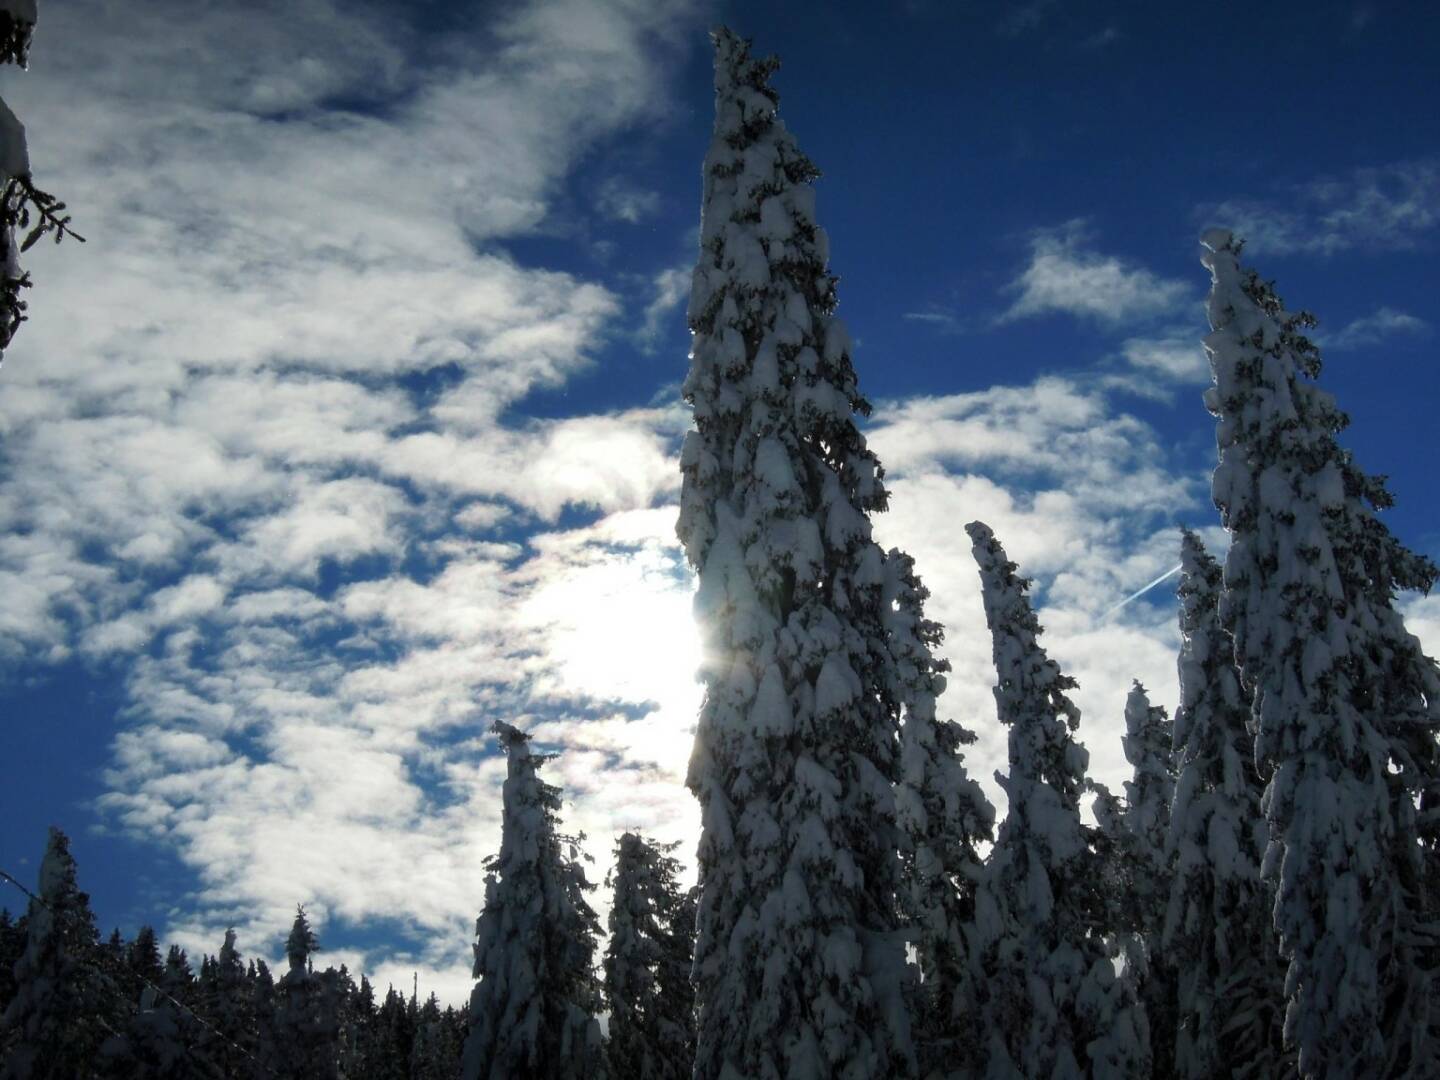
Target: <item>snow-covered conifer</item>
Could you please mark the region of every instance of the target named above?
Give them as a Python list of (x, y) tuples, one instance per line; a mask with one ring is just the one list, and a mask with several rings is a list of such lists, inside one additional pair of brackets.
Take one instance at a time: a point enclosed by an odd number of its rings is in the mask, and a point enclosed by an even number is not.
[(848, 334), (834, 313), (836, 280), (828, 273), (828, 239), (815, 223), (813, 181), (819, 174), (776, 114), (778, 96), (769, 83), (778, 61), (752, 58), (749, 44), (724, 28), (715, 34), (716, 125), (704, 165), (700, 253), (687, 312), (694, 342), (684, 392), (695, 422), (683, 445), (679, 535), (699, 576), (696, 610), (705, 642), (704, 695), (688, 780), (702, 808), (696, 977), (699, 1014), (696, 1076), (905, 1076), (915, 1069), (906, 1005), (906, 968), (897, 909), (900, 870), (894, 800), (901, 704), (883, 614), (884, 554), (872, 540), (869, 516), (887, 505), (881, 469), (856, 423), (870, 408), (858, 390)]
[[(53, 234), (57, 243), (67, 235), (83, 241), (69, 226), (70, 216), (64, 215), (65, 205), (33, 184), (25, 128), (0, 97), (0, 357), (24, 318), (27, 305), (21, 298), (21, 290), (30, 286), (29, 275), (21, 269), (19, 255), (48, 233)], [(0, 64), (13, 63), (25, 68), (37, 15), (36, 0), (0, 0)], [(17, 230), (26, 232), (23, 240), (17, 239)]]
[(1174, 1073), (1183, 1080), (1202, 1080), (1217, 1076), (1279, 1077), (1288, 1071), (1282, 1044), (1284, 973), (1271, 923), (1269, 892), (1259, 874), (1268, 831), (1261, 808), (1263, 785), (1254, 763), (1254, 740), (1247, 728), (1252, 703), (1235, 670), (1233, 642), (1219, 624), (1217, 607), (1222, 585), (1221, 569), (1194, 534), (1186, 530), (1182, 540), (1182, 573), (1179, 587), (1182, 645), (1179, 660), (1180, 706), (1176, 709), (1173, 737), (1179, 767), (1167, 847), (1174, 862), (1161, 948), (1177, 974), (1177, 1023)]
[(1264, 803), (1270, 829), (1263, 871), (1276, 892), (1274, 915), (1282, 953), (1288, 962), (1286, 1033), (1306, 1077), (1424, 1075), (1440, 1057), (1434, 1038), (1439, 905), (1432, 868), (1440, 832), (1440, 671), (1407, 630), (1393, 603), (1397, 590), (1430, 588), (1438, 574), (1434, 563), (1403, 548), (1376, 515), (1393, 501), (1381, 479), (1363, 473), (1336, 440), (1348, 420), (1319, 386), (1320, 351), (1305, 335), (1314, 317), (1287, 311), (1271, 285), (1240, 265), (1240, 244), (1221, 229), (1205, 234), (1203, 261), (1212, 273), (1207, 346), (1215, 382), (1206, 399), (1216, 417), (1220, 460), (1212, 482), (1214, 499), (1232, 536), (1219, 609), (1252, 703), (1257, 758), (1269, 777)]
[(271, 1068), (277, 1075), (302, 1080), (325, 1080), (339, 1076), (339, 1037), (338, 1008), (332, 996), (325, 993), (325, 978), (313, 970), (311, 957), (319, 946), (302, 905), (297, 911), (286, 945), (288, 969), (275, 985), (276, 1006), (274, 1011), (273, 1040), (268, 1057)]
[(977, 931), (981, 944), (981, 988), (988, 1077), (1139, 1077), (1150, 1073), (1148, 1026), (1128, 980), (1118, 976), (1102, 930), (1106, 905), (1093, 838), (1079, 815), (1089, 753), (1071, 737), (1080, 714), (1065, 692), (1077, 685), (1046, 654), (1038, 640), (1041, 629), (1027, 596), (1029, 586), (986, 525), (977, 521), (966, 526), (979, 565), (987, 623), (992, 633), (998, 719), (1009, 728), (1009, 776), (996, 775), (1010, 803), (991, 855), (989, 872), (977, 893)]
[(436, 995), (432, 993), (418, 1013), (416, 1032), (412, 1053), (409, 1080), (453, 1080), (460, 1070), (461, 1052), (461, 1039), (449, 1010), (442, 1012)]
[(610, 1011), (607, 1053), (613, 1076), (645, 1080), (688, 1080), (693, 1069), (695, 1046), (693, 993), (689, 982), (693, 958), (693, 919), (687, 911), (689, 898), (676, 879), (681, 865), (669, 854), (676, 845), (663, 845), (634, 833), (624, 833), (616, 843), (614, 868), (606, 884), (614, 888), (604, 969), (605, 999)]
[(198, 1009), (210, 1025), (201, 1036), (202, 1054), (225, 1076), (240, 1076), (251, 1066), (257, 1045), (257, 1023), (253, 989), (237, 947), (235, 930), (229, 928), (218, 956), (205, 958), (196, 990)]
[(503, 789), (501, 851), (487, 861), (485, 906), (477, 919), (474, 974), (478, 981), (472, 992), (462, 1074), (465, 1080), (497, 1080), (518, 1076), (541, 1076), (563, 1080), (595, 1077), (603, 1071), (603, 1049), (597, 1019), (601, 996), (592, 961), (601, 927), (584, 894), (592, 888), (579, 861), (578, 842), (558, 833), (561, 790), (540, 780), (537, 769), (553, 756), (531, 752), (528, 735), (498, 720), (493, 727), (507, 754), (507, 775)]
[(976, 845), (991, 840), (995, 812), (977, 783), (969, 777), (963, 763), (963, 748), (974, 741), (974, 735), (959, 724), (936, 716), (936, 699), (943, 691), (949, 662), (934, 656), (944, 634), (940, 625), (925, 617), (924, 604), (929, 594), (914, 571), (913, 558), (895, 549), (887, 554), (883, 609), (899, 682), (896, 695), (905, 703), (896, 801), (897, 819), (905, 842), (902, 847), (904, 882), (902, 905), (913, 927), (921, 976), (912, 1018), (922, 1076), (971, 1073), (984, 1056), (975, 985), (974, 894), (985, 868)]
[(9, 1034), (10, 1052), (0, 1069), (2, 1080), (82, 1080), (96, 1075), (102, 1043), (120, 1026), (124, 996), (97, 963), (98, 936), (87, 895), (79, 889), (75, 865), (65, 833), (52, 827), (40, 869), (37, 896), (28, 906), (26, 946), (14, 969), (16, 991), (1, 1021)]
[(1122, 853), (1127, 865), (1123, 891), (1119, 896), (1122, 913), (1120, 931), (1125, 935), (1128, 972), (1135, 979), (1149, 1025), (1151, 1052), (1159, 1075), (1169, 1075), (1174, 1055), (1176, 1023), (1175, 969), (1160, 945), (1169, 893), (1171, 859), (1167, 845), (1175, 783), (1173, 729), (1164, 707), (1152, 706), (1145, 688), (1136, 680), (1126, 700), (1123, 748), (1133, 776), (1125, 782), (1125, 802), (1120, 824), (1123, 831)]

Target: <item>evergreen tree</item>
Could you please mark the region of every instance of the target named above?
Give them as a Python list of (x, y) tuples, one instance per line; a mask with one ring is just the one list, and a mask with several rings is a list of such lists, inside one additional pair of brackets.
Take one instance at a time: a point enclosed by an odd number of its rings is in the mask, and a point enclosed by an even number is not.
[(633, 833), (625, 833), (617, 840), (615, 866), (606, 884), (613, 888), (613, 903), (609, 920), (609, 940), (604, 965), (606, 1002), (610, 1010), (607, 1056), (614, 1076), (643, 1080), (687, 1080), (692, 1072), (695, 1052), (693, 993), (689, 982), (693, 958), (693, 920), (687, 895), (676, 881), (680, 863), (669, 854), (676, 845), (662, 845)]
[(127, 990), (132, 992), (137, 1000), (147, 985), (159, 988), (165, 972), (165, 966), (162, 962), (159, 947), (153, 927), (142, 926), (133, 942), (126, 946), (123, 984)]
[(229, 928), (218, 956), (205, 958), (196, 990), (199, 1011), (210, 1025), (201, 1036), (201, 1055), (226, 1077), (240, 1077), (253, 1067), (258, 1043), (258, 1029), (254, 988), (237, 948), (235, 931)]
[(408, 1080), (410, 1060), (412, 1056), (415, 1036), (414, 1024), (402, 995), (390, 984), (385, 999), (376, 1013), (365, 1055), (365, 1077), (369, 1080)]
[[(17, 987), (14, 969), (25, 950), (27, 935), (27, 921), (24, 915), (15, 920), (7, 909), (0, 909), (0, 1018), (4, 1015), (16, 993)], [(0, 1022), (0, 1062), (8, 1055), (10, 1030)]]
[(1167, 845), (1175, 783), (1173, 731), (1165, 708), (1151, 705), (1144, 687), (1136, 680), (1126, 701), (1123, 751), (1133, 770), (1131, 779), (1125, 782), (1125, 805), (1122, 821), (1125, 854), (1129, 870), (1127, 887), (1121, 895), (1125, 913), (1121, 924), (1127, 932), (1127, 961), (1148, 1019), (1152, 1059), (1157, 1076), (1171, 1076), (1175, 1051), (1176, 1025), (1176, 974), (1171, 960), (1160, 946), (1171, 881), (1171, 859)]
[(602, 1042), (597, 1020), (601, 993), (592, 967), (600, 923), (584, 894), (592, 888), (579, 862), (578, 839), (559, 834), (560, 789), (540, 781), (537, 769), (554, 755), (532, 753), (528, 735), (499, 720), (493, 726), (507, 754), (507, 776), (503, 790), (501, 851), (487, 861), (486, 902), (477, 920), (474, 973), (478, 981), (472, 993), (463, 1062), (464, 1080), (498, 1080), (519, 1075), (562, 1079), (598, 1076), (602, 1069)]
[(694, 342), (684, 392), (696, 425), (683, 442), (680, 537), (699, 578), (696, 610), (705, 642), (705, 693), (687, 782), (702, 805), (696, 979), (699, 1010), (696, 1076), (907, 1076), (915, 1071), (906, 1004), (906, 963), (897, 907), (900, 871), (894, 801), (901, 702), (883, 607), (885, 556), (871, 538), (870, 514), (887, 506), (882, 469), (856, 424), (870, 409), (858, 390), (847, 332), (835, 316), (835, 278), (827, 271), (828, 241), (815, 222), (813, 181), (819, 174), (776, 115), (778, 97), (768, 81), (778, 62), (752, 58), (749, 44), (723, 28), (715, 34), (716, 118), (705, 163), (700, 252), (687, 313)]
[(453, 1080), (460, 1070), (462, 1043), (452, 1017), (448, 1019), (440, 1009), (437, 997), (433, 992), (419, 1012), (409, 1075), (412, 1080)]
[(924, 1076), (971, 1074), (983, 1059), (984, 1036), (980, 1028), (975, 984), (974, 892), (985, 871), (977, 844), (991, 841), (995, 812), (978, 784), (970, 778), (963, 764), (963, 750), (976, 736), (956, 722), (936, 717), (936, 698), (943, 692), (949, 663), (933, 655), (943, 639), (942, 627), (924, 616), (924, 602), (930, 595), (916, 575), (911, 557), (894, 549), (887, 556), (883, 605), (899, 682), (894, 693), (906, 703), (901, 733), (900, 777), (897, 786), (897, 817), (903, 835), (904, 907), (916, 933), (915, 941), (921, 976), (913, 1016), (921, 1072)]
[(339, 1076), (339, 1037), (338, 1006), (334, 993), (326, 994), (324, 977), (313, 972), (311, 956), (319, 947), (302, 905), (297, 911), (286, 945), (288, 969), (275, 985), (274, 1040), (270, 1058), (271, 1069), (280, 1077), (292, 1077), (296, 1080), (328, 1080)]
[(30, 901), (26, 916), (27, 932), (25, 948), (14, 968), (16, 991), (0, 1022), (9, 1033), (10, 1051), (0, 1071), (2, 1080), (84, 1080), (97, 1075), (100, 1047), (121, 1022), (121, 991), (98, 965), (98, 936), (87, 895), (78, 888), (76, 869), (65, 833), (52, 826), (39, 876), (38, 898)]
[(1080, 714), (1065, 692), (1076, 685), (1047, 655), (1037, 640), (1042, 629), (1029, 604), (1029, 580), (1021, 578), (987, 525), (975, 521), (966, 527), (980, 568), (984, 606), (993, 641), (998, 719), (1009, 728), (1009, 776), (997, 776), (1010, 805), (991, 855), (989, 873), (977, 896), (977, 927), (982, 941), (981, 980), (983, 1019), (988, 1036), (986, 1077), (1139, 1077), (1150, 1072), (1148, 1027), (1128, 979), (1118, 978), (1103, 932), (1106, 906), (1094, 836), (1079, 818), (1089, 753), (1071, 738)]
[(1221, 569), (1194, 534), (1186, 531), (1182, 540), (1182, 574), (1179, 587), (1182, 646), (1179, 661), (1180, 704), (1176, 711), (1173, 735), (1179, 762), (1168, 844), (1174, 865), (1163, 934), (1163, 949), (1177, 973), (1177, 1030), (1174, 1072), (1184, 1080), (1226, 1076), (1259, 1078), (1285, 1075), (1291, 1066), (1282, 1050), (1284, 974), (1270, 920), (1270, 898), (1259, 871), (1268, 831), (1261, 808), (1263, 785), (1254, 763), (1254, 741), (1248, 730), (1252, 702), (1235, 669), (1233, 642), (1219, 624), (1217, 607), (1222, 587)]
[(1263, 870), (1276, 892), (1274, 914), (1281, 952), (1288, 961), (1286, 1038), (1298, 1050), (1300, 1072), (1309, 1077), (1432, 1075), (1440, 1050), (1434, 1039), (1439, 904), (1434, 869), (1440, 830), (1440, 673), (1393, 608), (1397, 589), (1429, 589), (1438, 574), (1434, 563), (1403, 548), (1376, 515), (1392, 502), (1382, 480), (1362, 472), (1335, 439), (1349, 421), (1319, 386), (1320, 352), (1305, 335), (1315, 319), (1287, 311), (1271, 285), (1240, 265), (1240, 244), (1222, 229), (1206, 233), (1204, 261), (1212, 274), (1207, 345), (1215, 381), (1206, 402), (1218, 418), (1214, 499), (1232, 536), (1219, 610), (1252, 702), (1257, 757), (1269, 779), (1263, 802), (1270, 829)]
[[(20, 266), (19, 255), (47, 234), (53, 234), (57, 243), (68, 235), (84, 242), (69, 226), (70, 216), (63, 214), (66, 205), (33, 185), (25, 128), (0, 98), (0, 358), (25, 316), (26, 302), (21, 299), (21, 290), (30, 287), (30, 277)], [(7, 0), (0, 4), (0, 63), (27, 66), (29, 49), (37, 17), (36, 0)], [(26, 233), (23, 240), (17, 240), (17, 231)]]

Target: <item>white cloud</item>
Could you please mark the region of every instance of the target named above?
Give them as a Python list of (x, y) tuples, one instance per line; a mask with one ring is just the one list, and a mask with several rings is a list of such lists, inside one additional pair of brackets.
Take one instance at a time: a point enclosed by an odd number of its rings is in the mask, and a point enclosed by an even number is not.
[(1197, 214), (1208, 224), (1221, 224), (1246, 240), (1249, 252), (1269, 254), (1297, 253), (1331, 255), (1350, 250), (1406, 250), (1422, 245), (1440, 223), (1440, 160), (1430, 158), (1359, 169), (1344, 177), (1328, 177), (1294, 186), (1275, 198), (1241, 198), (1199, 208)]
[(688, 264), (660, 271), (652, 281), (653, 297), (645, 309), (643, 324), (638, 334), (643, 347), (647, 353), (654, 353), (663, 342), (662, 332), (667, 321), (689, 297), (693, 266)]
[(1193, 292), (1187, 283), (1164, 279), (1117, 256), (1103, 255), (1084, 249), (1089, 239), (1084, 222), (1076, 220), (1054, 229), (1037, 230), (1032, 236), (1030, 263), (1010, 287), (1020, 295), (1001, 317), (1002, 323), (1056, 312), (1091, 318), (1107, 324), (1173, 313)]
[(1205, 383), (1211, 378), (1208, 360), (1201, 344), (1201, 333), (1197, 331), (1176, 330), (1159, 336), (1131, 337), (1122, 344), (1122, 354), (1127, 363), (1137, 371), (1179, 383)]
[(1320, 342), (1325, 348), (1339, 350), (1357, 349), (1378, 344), (1388, 338), (1399, 336), (1415, 337), (1428, 333), (1430, 326), (1426, 321), (1418, 317), (1383, 305), (1370, 315), (1361, 317), (1346, 325), (1333, 334), (1320, 334)]
[(655, 213), (659, 206), (660, 199), (658, 192), (641, 189), (618, 177), (610, 177), (600, 184), (596, 197), (597, 207), (602, 214), (609, 218), (632, 224), (637, 224)]

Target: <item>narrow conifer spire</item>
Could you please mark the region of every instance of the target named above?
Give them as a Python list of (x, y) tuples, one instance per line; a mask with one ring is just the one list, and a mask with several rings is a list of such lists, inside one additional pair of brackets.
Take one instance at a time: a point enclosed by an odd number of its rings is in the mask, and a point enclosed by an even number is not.
[(575, 1080), (602, 1075), (603, 1061), (598, 1023), (599, 985), (592, 965), (600, 923), (583, 895), (592, 888), (579, 862), (578, 839), (559, 834), (560, 789), (541, 781), (536, 770), (554, 756), (532, 753), (528, 734), (498, 720), (492, 726), (507, 754), (507, 776), (503, 790), (501, 849), (487, 861), (485, 906), (477, 919), (474, 974), (478, 981), (472, 993), (462, 1072), (463, 1080), (502, 1080), (507, 1077), (530, 1076)]
[(693, 915), (689, 896), (678, 884), (679, 862), (670, 854), (676, 844), (660, 844), (634, 833), (625, 833), (617, 840), (615, 865), (607, 884), (614, 888), (605, 964), (605, 996), (610, 1012), (607, 1053), (612, 1075), (640, 1080), (688, 1080), (693, 1070), (695, 1049), (693, 995), (689, 974), (693, 965)]
[(1335, 440), (1349, 420), (1314, 382), (1321, 370), (1319, 350), (1305, 335), (1314, 317), (1287, 311), (1271, 284), (1240, 264), (1241, 244), (1221, 229), (1204, 235), (1202, 261), (1212, 273), (1207, 347), (1215, 381), (1206, 402), (1216, 416), (1219, 457), (1212, 494), (1232, 537), (1219, 609), (1252, 703), (1257, 759), (1269, 780), (1264, 802), (1270, 830), (1263, 871), (1276, 892), (1274, 920), (1289, 968), (1286, 1037), (1299, 1053), (1299, 1071), (1309, 1077), (1419, 1075), (1434, 1067), (1440, 900), (1435, 872), (1440, 825), (1440, 675), (1393, 606), (1397, 589), (1429, 589), (1438, 575), (1434, 563), (1403, 548), (1376, 515), (1392, 503), (1382, 480), (1362, 472)]
[(900, 872), (894, 798), (901, 702), (884, 614), (885, 556), (871, 537), (870, 515), (887, 505), (880, 466), (856, 424), (870, 409), (858, 390), (848, 334), (835, 316), (835, 280), (827, 270), (828, 241), (815, 222), (813, 181), (819, 174), (776, 115), (775, 60), (753, 58), (747, 42), (724, 29), (715, 33), (715, 133), (705, 160), (700, 252), (688, 310), (694, 345), (684, 391), (696, 424), (683, 446), (680, 536), (700, 579), (696, 607), (704, 639), (706, 688), (688, 780), (702, 807), (696, 979), (700, 1013), (696, 1075), (904, 1077), (915, 1071), (905, 1001), (906, 973), (897, 906)]
[(0, 1023), (9, 1051), (0, 1068), (3, 1080), (57, 1080), (94, 1075), (103, 1041), (122, 1024), (122, 994), (117, 984), (100, 967), (97, 953), (98, 935), (87, 895), (80, 889), (67, 835), (52, 826), (40, 868), (36, 898), (30, 901), (26, 916), (27, 934), (25, 948), (14, 968), (15, 993)]
[(1126, 699), (1124, 753), (1133, 771), (1125, 784), (1125, 803), (1120, 822), (1123, 837), (1119, 851), (1125, 863), (1124, 890), (1119, 898), (1120, 929), (1125, 935), (1127, 973), (1133, 976), (1149, 1023), (1152, 1057), (1167, 1069), (1175, 1057), (1176, 1021), (1176, 974), (1174, 964), (1160, 945), (1170, 888), (1172, 858), (1167, 845), (1175, 783), (1173, 729), (1165, 708), (1151, 705), (1147, 691), (1137, 680)]
[(1186, 1080), (1232, 1075), (1278, 1076), (1294, 1067), (1283, 1052), (1284, 973), (1271, 923), (1269, 895), (1259, 872), (1268, 832), (1261, 807), (1262, 782), (1255, 767), (1253, 738), (1247, 728), (1252, 704), (1234, 665), (1233, 642), (1219, 624), (1217, 607), (1222, 587), (1222, 569), (1188, 529), (1182, 537), (1179, 619), (1182, 641), (1179, 663), (1180, 704), (1175, 713), (1174, 742), (1178, 771), (1167, 847), (1174, 861), (1161, 947), (1177, 973), (1176, 1075)]
[(994, 690), (999, 720), (1009, 728), (1009, 776), (996, 775), (1010, 802), (991, 856), (989, 874), (977, 897), (977, 922), (982, 944), (980, 980), (984, 1027), (988, 1037), (984, 1075), (992, 1077), (1143, 1076), (1150, 1068), (1148, 1028), (1128, 980), (1117, 978), (1110, 951), (1099, 933), (1107, 909), (1092, 832), (1080, 820), (1080, 799), (1086, 788), (1087, 750), (1072, 738), (1080, 713), (1065, 693), (1076, 686), (1038, 643), (1042, 629), (1028, 601), (1028, 586), (986, 524), (974, 521), (966, 527), (980, 571), (984, 606), (998, 679)]

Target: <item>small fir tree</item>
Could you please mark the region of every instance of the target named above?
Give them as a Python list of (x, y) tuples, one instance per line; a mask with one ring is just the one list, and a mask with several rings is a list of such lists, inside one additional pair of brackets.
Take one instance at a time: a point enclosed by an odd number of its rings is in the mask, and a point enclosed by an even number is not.
[(1177, 1020), (1174, 1074), (1185, 1080), (1225, 1076), (1261, 1078), (1286, 1075), (1293, 1065), (1283, 1052), (1284, 973), (1271, 923), (1269, 893), (1259, 873), (1268, 830), (1261, 808), (1263, 785), (1254, 762), (1254, 741), (1248, 729), (1252, 702), (1235, 669), (1233, 642), (1219, 624), (1217, 607), (1222, 588), (1222, 571), (1194, 534), (1186, 530), (1182, 539), (1182, 571), (1179, 587), (1182, 645), (1179, 660), (1180, 704), (1175, 714), (1174, 739), (1178, 773), (1167, 847), (1174, 864), (1161, 946), (1177, 973)]
[(606, 883), (614, 890), (604, 971), (605, 999), (610, 1011), (607, 1053), (613, 1076), (647, 1080), (688, 1080), (693, 1068), (695, 1049), (693, 995), (689, 978), (693, 960), (693, 920), (688, 897), (676, 880), (681, 866), (670, 854), (676, 844), (662, 845), (634, 833), (625, 833), (616, 842), (614, 869)]
[(225, 1076), (242, 1076), (253, 1064), (258, 1043), (258, 1028), (253, 985), (237, 946), (235, 929), (228, 928), (218, 955), (204, 958), (196, 991), (199, 1012), (209, 1023), (201, 1038), (201, 1054)]
[(31, 900), (26, 914), (26, 947), (13, 968), (16, 990), (0, 1022), (9, 1034), (10, 1051), (0, 1070), (2, 1080), (85, 1080), (97, 1074), (103, 1042), (123, 1024), (123, 997), (119, 988), (98, 964), (98, 935), (87, 895), (79, 889), (75, 864), (66, 835), (57, 828), (51, 828), (39, 875), (37, 898)]
[(474, 974), (478, 981), (471, 996), (462, 1074), (465, 1080), (497, 1080), (517, 1076), (542, 1076), (565, 1080), (599, 1075), (603, 1068), (601, 1036), (596, 1018), (601, 997), (592, 962), (601, 926), (584, 896), (592, 888), (579, 862), (578, 840), (559, 833), (560, 790), (540, 780), (537, 769), (553, 756), (531, 752), (528, 735), (499, 720), (493, 727), (507, 753), (507, 776), (503, 790), (501, 849), (487, 863), (485, 906), (477, 919)]
[(1129, 981), (1118, 976), (1104, 934), (1106, 900), (1101, 891), (1100, 862), (1092, 833), (1079, 818), (1089, 754), (1072, 738), (1080, 713), (1064, 692), (1076, 686), (1038, 644), (1041, 628), (1027, 597), (1029, 586), (986, 525), (977, 521), (966, 526), (980, 570), (984, 606), (993, 641), (998, 719), (1009, 728), (1009, 776), (996, 775), (1010, 803), (991, 855), (989, 873), (977, 896), (977, 926), (982, 945), (980, 979), (988, 1077), (1140, 1077), (1150, 1073), (1148, 1028)]
[(1206, 402), (1217, 417), (1219, 459), (1212, 490), (1231, 538), (1219, 611), (1252, 703), (1257, 758), (1269, 779), (1263, 803), (1270, 829), (1263, 871), (1276, 893), (1274, 914), (1281, 952), (1288, 961), (1286, 1035), (1305, 1077), (1430, 1075), (1440, 1051), (1434, 1040), (1440, 924), (1434, 865), (1440, 833), (1440, 672), (1406, 628), (1393, 603), (1397, 590), (1431, 588), (1437, 566), (1402, 547), (1376, 515), (1392, 502), (1382, 480), (1362, 472), (1336, 440), (1349, 421), (1319, 386), (1320, 351), (1305, 335), (1315, 319), (1286, 310), (1272, 285), (1240, 264), (1240, 244), (1228, 233), (1215, 229), (1204, 236), (1204, 263), (1212, 273), (1207, 347), (1215, 380)]
[(328, 1080), (339, 1076), (339, 1036), (338, 1009), (333, 995), (325, 992), (325, 978), (313, 971), (311, 957), (319, 947), (304, 908), (299, 906), (286, 943), (287, 971), (275, 985), (274, 1040), (269, 1057), (272, 1070), (282, 1077), (292, 1077), (296, 1080)]

